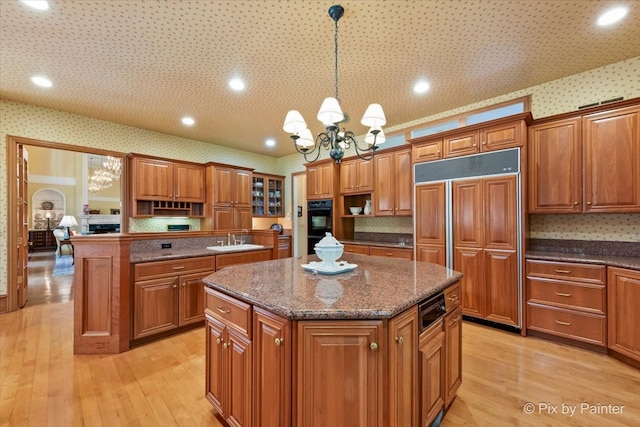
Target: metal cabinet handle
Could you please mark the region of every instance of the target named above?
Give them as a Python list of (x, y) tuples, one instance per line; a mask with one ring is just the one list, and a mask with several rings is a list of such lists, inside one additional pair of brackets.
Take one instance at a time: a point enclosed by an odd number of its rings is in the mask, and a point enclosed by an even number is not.
[(570, 270), (556, 269), (555, 270), (556, 273), (570, 274), (571, 272)]
[(370, 345), (370, 349), (374, 351), (375, 351), (379, 348), (378, 347), (377, 343), (373, 342)]
[(175, 289), (176, 287), (177, 289), (177, 285), (175, 283), (172, 287)]
[(218, 306), (217, 309), (220, 313), (225, 314), (227, 314), (231, 312), (231, 310), (230, 309), (226, 309), (223, 307), (222, 306)]
[(274, 343), (275, 341), (276, 346), (280, 346), (283, 343), (284, 339), (285, 338), (275, 338)]
[(175, 270), (182, 270), (186, 267), (182, 266), (173, 266), (172, 269)]
[(217, 344), (220, 344), (222, 342), (221, 338), (217, 338), (216, 340)]
[(585, 203), (588, 205), (591, 205), (591, 202), (589, 201)]
[(556, 290), (555, 294), (558, 296), (566, 297), (570, 297), (571, 295), (571, 293), (567, 293), (557, 292)]
[(458, 295), (456, 295), (446, 298), (451, 301), (456, 301), (460, 298), (459, 297)]
[(384, 253), (388, 256), (393, 256), (393, 253), (389, 252)]
[(225, 342), (224, 344), (223, 342), (223, 348), (227, 349), (229, 346), (229, 344)]
[(395, 341), (399, 344), (401, 344), (405, 341), (404, 340), (402, 336), (400, 337), (395, 337)]
[(182, 287), (186, 287), (186, 284), (188, 283), (184, 282), (182, 283)]
[(566, 322), (557, 320), (555, 322), (560, 325), (569, 326), (572, 324), (570, 322)]
[(574, 201), (574, 206), (576, 206), (580, 203), (576, 201), (575, 203)]

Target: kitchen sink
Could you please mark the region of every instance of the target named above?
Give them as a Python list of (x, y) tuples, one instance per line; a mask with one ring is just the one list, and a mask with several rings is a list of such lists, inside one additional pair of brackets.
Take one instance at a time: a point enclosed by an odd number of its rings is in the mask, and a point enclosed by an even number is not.
[(226, 252), (238, 252), (256, 250), (262, 249), (266, 248), (262, 245), (252, 244), (243, 244), (241, 245), (217, 246), (210, 246), (206, 248), (206, 249), (221, 253)]

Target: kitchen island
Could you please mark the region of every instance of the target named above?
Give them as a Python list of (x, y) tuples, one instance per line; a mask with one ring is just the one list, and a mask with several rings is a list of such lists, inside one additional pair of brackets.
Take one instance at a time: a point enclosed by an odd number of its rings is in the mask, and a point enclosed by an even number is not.
[[(316, 274), (301, 267), (318, 259), (314, 256), (284, 259), (225, 268), (205, 277), (207, 338), (206, 361), (206, 394), (221, 418), (231, 425), (292, 426), (390, 426), (427, 425), (450, 404), (460, 383), (460, 342), (459, 273), (438, 265), (390, 258), (345, 254), (341, 260), (358, 266), (352, 271), (334, 275)], [(442, 292), (446, 295), (447, 314), (422, 330), (418, 304), (431, 296)]]

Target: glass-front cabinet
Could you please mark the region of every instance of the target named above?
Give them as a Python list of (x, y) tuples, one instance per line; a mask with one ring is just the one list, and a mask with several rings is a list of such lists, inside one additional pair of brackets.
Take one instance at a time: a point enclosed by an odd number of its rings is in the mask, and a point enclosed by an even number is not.
[(268, 175), (254, 173), (252, 184), (252, 208), (254, 217), (284, 217), (284, 176)]

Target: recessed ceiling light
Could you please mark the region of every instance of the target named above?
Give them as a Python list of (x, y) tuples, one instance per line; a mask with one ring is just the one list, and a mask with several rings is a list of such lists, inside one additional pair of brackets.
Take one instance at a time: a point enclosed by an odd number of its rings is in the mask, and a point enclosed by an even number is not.
[(605, 12), (598, 18), (597, 23), (600, 26), (606, 26), (610, 25), (619, 21), (626, 16), (627, 12), (627, 8), (623, 7), (616, 7)]
[(276, 145), (276, 141), (273, 139), (270, 138), (265, 141), (265, 145), (269, 147), (272, 147)]
[(44, 11), (49, 9), (49, 4), (47, 0), (21, 0), (21, 2), (29, 7), (30, 7), (37, 10)]
[(237, 91), (243, 91), (245, 88), (245, 84), (243, 80), (237, 77), (233, 78), (229, 81), (229, 86), (232, 90)]
[(182, 118), (182, 122), (184, 125), (191, 126), (195, 124), (195, 120), (192, 117), (186, 116)]
[(415, 94), (423, 94), (429, 91), (430, 87), (430, 85), (426, 80), (422, 79), (418, 81), (417, 81), (413, 89)]
[(52, 81), (46, 77), (42, 76), (33, 76), (32, 78), (31, 76), (31, 81), (38, 86), (47, 88), (52, 87)]

